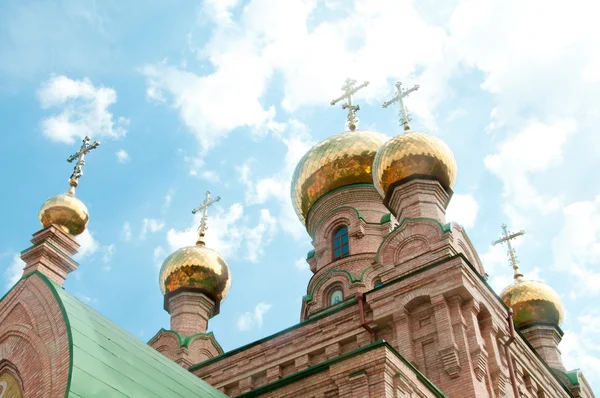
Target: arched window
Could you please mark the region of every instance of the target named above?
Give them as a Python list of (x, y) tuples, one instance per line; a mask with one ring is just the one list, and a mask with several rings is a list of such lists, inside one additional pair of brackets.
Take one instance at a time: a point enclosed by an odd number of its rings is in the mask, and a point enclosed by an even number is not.
[(330, 296), (330, 305), (334, 305), (339, 303), (343, 301), (343, 293), (341, 289), (337, 289), (333, 291)]
[(345, 257), (349, 255), (348, 229), (345, 225), (336, 231), (333, 238), (333, 260)]
[(380, 278), (376, 278), (375, 280), (374, 278), (373, 284), (375, 288), (379, 287), (383, 285), (383, 283), (382, 283)]

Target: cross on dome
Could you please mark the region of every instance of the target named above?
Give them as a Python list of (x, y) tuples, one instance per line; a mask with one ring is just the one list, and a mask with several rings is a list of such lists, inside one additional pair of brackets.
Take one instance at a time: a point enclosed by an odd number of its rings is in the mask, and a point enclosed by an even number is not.
[(200, 206), (192, 210), (192, 214), (195, 214), (200, 211), (203, 211), (203, 215), (202, 215), (198, 229), (199, 236), (196, 244), (199, 246), (204, 246), (205, 242), (204, 241), (205, 232), (208, 228), (207, 224), (208, 216), (208, 207), (220, 200), (219, 196), (211, 200), (211, 195), (210, 190), (206, 192), (205, 200)]
[(69, 180), (70, 189), (69, 190), (69, 194), (74, 194), (74, 188), (78, 186), (78, 180), (83, 174), (82, 168), (85, 163), (85, 155), (100, 145), (100, 142), (96, 141), (90, 144), (91, 140), (89, 136), (85, 136), (82, 141), (82, 145), (79, 151), (67, 158), (68, 163), (72, 163), (75, 159), (77, 161), (74, 167), (74, 170)]
[(525, 232), (522, 230), (514, 233), (507, 231), (507, 224), (502, 224), (503, 234), (501, 238), (496, 240), (491, 243), (493, 247), (498, 244), (506, 243), (508, 248), (507, 252), (509, 259), (514, 271), (514, 279), (519, 280), (524, 276), (520, 271), (518, 266), (518, 262), (519, 262), (514, 249), (512, 247), (510, 240), (515, 239), (516, 237), (524, 235)]
[(354, 131), (358, 122), (356, 115), (356, 111), (360, 110), (360, 105), (353, 105), (352, 100), (352, 95), (354, 94), (364, 87), (368, 86), (369, 82), (367, 81), (356, 87), (354, 87), (356, 80), (347, 78), (346, 82), (341, 88), (344, 92), (344, 94), (336, 99), (332, 100), (330, 103), (332, 106), (345, 99), (348, 101), (342, 105), (342, 109), (348, 109), (347, 123), (350, 130)]
[(419, 89), (421, 85), (417, 85), (407, 90), (402, 90), (402, 84), (399, 80), (395, 85), (396, 89), (396, 96), (390, 100), (382, 104), (384, 109), (398, 101), (400, 105), (399, 117), (401, 126), (402, 124), (405, 131), (409, 131), (410, 129), (409, 121), (411, 120), (406, 107), (404, 103), (404, 97), (406, 97), (413, 92)]

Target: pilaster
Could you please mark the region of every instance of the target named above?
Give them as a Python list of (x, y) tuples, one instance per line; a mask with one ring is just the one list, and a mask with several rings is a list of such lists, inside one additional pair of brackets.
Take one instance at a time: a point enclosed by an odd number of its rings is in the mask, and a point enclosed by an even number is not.
[(167, 310), (171, 316), (171, 330), (175, 331), (183, 336), (189, 336), (199, 333), (205, 333), (208, 325), (208, 321), (213, 315), (215, 303), (203, 293), (191, 291), (174, 291), (172, 295), (166, 298), (168, 303)]
[(558, 346), (562, 339), (562, 332), (557, 326), (549, 324), (535, 324), (520, 330), (522, 334), (536, 351), (551, 368), (558, 369), (564, 372), (566, 371), (562, 361), (561, 353)]
[(434, 313), (436, 324), (436, 328), (438, 332), (438, 341), (439, 339), (438, 351), (444, 370), (451, 378), (455, 378), (459, 376), (460, 368), (458, 348), (456, 344), (448, 306), (443, 295), (437, 295), (430, 298), (434, 309)]
[(399, 185), (395, 187), (387, 202), (387, 206), (396, 219), (400, 221), (404, 218), (415, 218), (422, 217), (434, 219), (445, 225), (445, 212), (452, 193), (447, 192), (437, 180), (415, 179)]
[(78, 244), (73, 236), (52, 225), (51, 225), (33, 234), (31, 241), (33, 245), (21, 253), (21, 259), (25, 262), (24, 275), (37, 270), (62, 286), (66, 278), (67, 274), (77, 269), (78, 265), (72, 258), (78, 251), (80, 245)]

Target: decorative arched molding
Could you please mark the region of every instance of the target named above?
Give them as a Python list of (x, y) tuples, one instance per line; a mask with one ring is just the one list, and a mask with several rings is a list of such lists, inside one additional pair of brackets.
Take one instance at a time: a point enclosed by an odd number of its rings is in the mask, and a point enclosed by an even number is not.
[(348, 289), (345, 289), (343, 283), (339, 282), (331, 282), (325, 286), (321, 295), (322, 304), (321, 304), (323, 308), (333, 305), (331, 302), (331, 297), (334, 292), (341, 291), (342, 293), (342, 302), (346, 298)]
[(408, 237), (401, 241), (399, 245), (394, 249), (393, 258), (393, 264), (398, 264), (416, 257), (424, 253), (429, 252), (431, 248), (430, 241), (427, 236), (419, 234), (415, 234)]
[[(313, 231), (310, 231), (310, 235), (314, 240), (321, 228), (325, 227), (325, 231), (323, 231), (324, 237), (327, 233), (331, 234), (331, 229), (335, 229), (338, 220), (338, 218), (340, 222), (344, 219), (348, 226), (352, 223), (362, 218), (359, 212), (356, 208), (349, 206), (340, 206), (330, 211), (319, 220)], [(331, 219), (335, 219), (335, 223), (330, 223)]]
[(477, 264), (471, 252), (467, 246), (463, 241), (462, 239), (458, 239), (457, 242), (460, 249), (467, 258), (471, 264)]
[(16, 302), (12, 307), (6, 314), (5, 316), (0, 318), (0, 325), (7, 323), (8, 324), (16, 324), (28, 327), (34, 330), (38, 330), (35, 320), (34, 314), (24, 305), (20, 302)]
[(398, 255), (401, 253), (396, 250), (402, 247), (406, 240), (417, 236), (421, 236), (424, 242), (427, 242), (427, 246), (431, 247), (434, 243), (438, 242), (447, 234), (451, 236), (451, 229), (450, 224), (443, 225), (437, 220), (426, 218), (404, 218), (397, 227), (384, 238), (378, 250), (375, 258), (375, 262), (381, 264), (397, 264)]
[[(0, 398), (4, 397), (9, 398), (15, 397), (16, 398), (20, 398), (24, 397), (24, 387), (22, 379), (20, 373), (15, 365), (11, 362), (5, 359), (0, 360), (0, 383), (4, 382), (4, 385), (0, 385)], [(11, 395), (7, 395), (7, 393), (11, 393)]]
[(328, 278), (321, 284), (316, 288), (313, 297), (313, 302), (320, 305), (327, 304), (324, 306), (329, 306), (329, 303), (325, 303), (326, 296), (331, 289), (332, 288), (341, 288), (344, 298), (348, 297), (350, 290), (351, 280), (347, 278), (346, 274), (330, 274)]
[(420, 287), (408, 292), (400, 297), (397, 303), (399, 308), (404, 310), (409, 313), (416, 306), (423, 302), (431, 302), (431, 297), (437, 294), (437, 290), (434, 290), (434, 287), (428, 285)]
[(320, 287), (324, 284), (328, 285), (332, 280), (339, 281), (348, 288), (356, 280), (349, 272), (345, 270), (340, 270), (335, 269), (331, 270), (327, 270), (325, 274), (315, 281), (315, 282), (311, 289), (310, 282), (308, 289), (310, 293), (305, 296), (305, 300), (308, 302), (312, 301), (318, 293)]
[(14, 368), (19, 369), (19, 375), (21, 379), (24, 393), (25, 396), (42, 397), (46, 397), (51, 398), (64, 396), (66, 388), (61, 388), (53, 383), (52, 377), (53, 373), (53, 369), (51, 365), (50, 356), (46, 349), (45, 345), (41, 338), (34, 333), (32, 329), (25, 326), (15, 325), (7, 325), (0, 328), (0, 357), (3, 358), (13, 364)]

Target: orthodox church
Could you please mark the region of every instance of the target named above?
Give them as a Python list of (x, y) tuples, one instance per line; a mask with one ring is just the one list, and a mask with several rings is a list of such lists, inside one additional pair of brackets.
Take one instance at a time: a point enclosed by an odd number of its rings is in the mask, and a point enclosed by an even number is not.
[(193, 212), (202, 211), (198, 240), (166, 257), (158, 280), (171, 323), (145, 344), (67, 292), (62, 286), (67, 276), (79, 266), (72, 258), (78, 249), (77, 237), (88, 225), (88, 210), (75, 195), (85, 155), (99, 145), (86, 137), (80, 150), (68, 160), (77, 162), (67, 192), (44, 201), (39, 216), (43, 228), (32, 235), (32, 245), (21, 253), (25, 266), (22, 277), (0, 301), (0, 398), (75, 397), (311, 397), (530, 398), (595, 397), (581, 372), (564, 368), (558, 346), (562, 337), (563, 303), (552, 287), (523, 277), (510, 242), (523, 232), (510, 233), (505, 226), (496, 244), (507, 244), (515, 281), (498, 296), (488, 285), (485, 269), (465, 230), (457, 223), (446, 223), (445, 214), (457, 176), (457, 164), (450, 148), (436, 136), (411, 130), (403, 98), (419, 88), (404, 90), (398, 82), (396, 96), (383, 107), (398, 103), (404, 132), (391, 139), (377, 132), (357, 129), (356, 106), (351, 96), (368, 84), (347, 80), (343, 95), (331, 103), (345, 102), (343, 108), (348, 110), (348, 131), (330, 137), (310, 148), (297, 165), (291, 184), (292, 203), (314, 246), (306, 258), (313, 274), (303, 298), (299, 324), (225, 353), (207, 324), (218, 312), (231, 287), (231, 274), (224, 259), (204, 243), (208, 207), (216, 201), (208, 192), (204, 204)]

